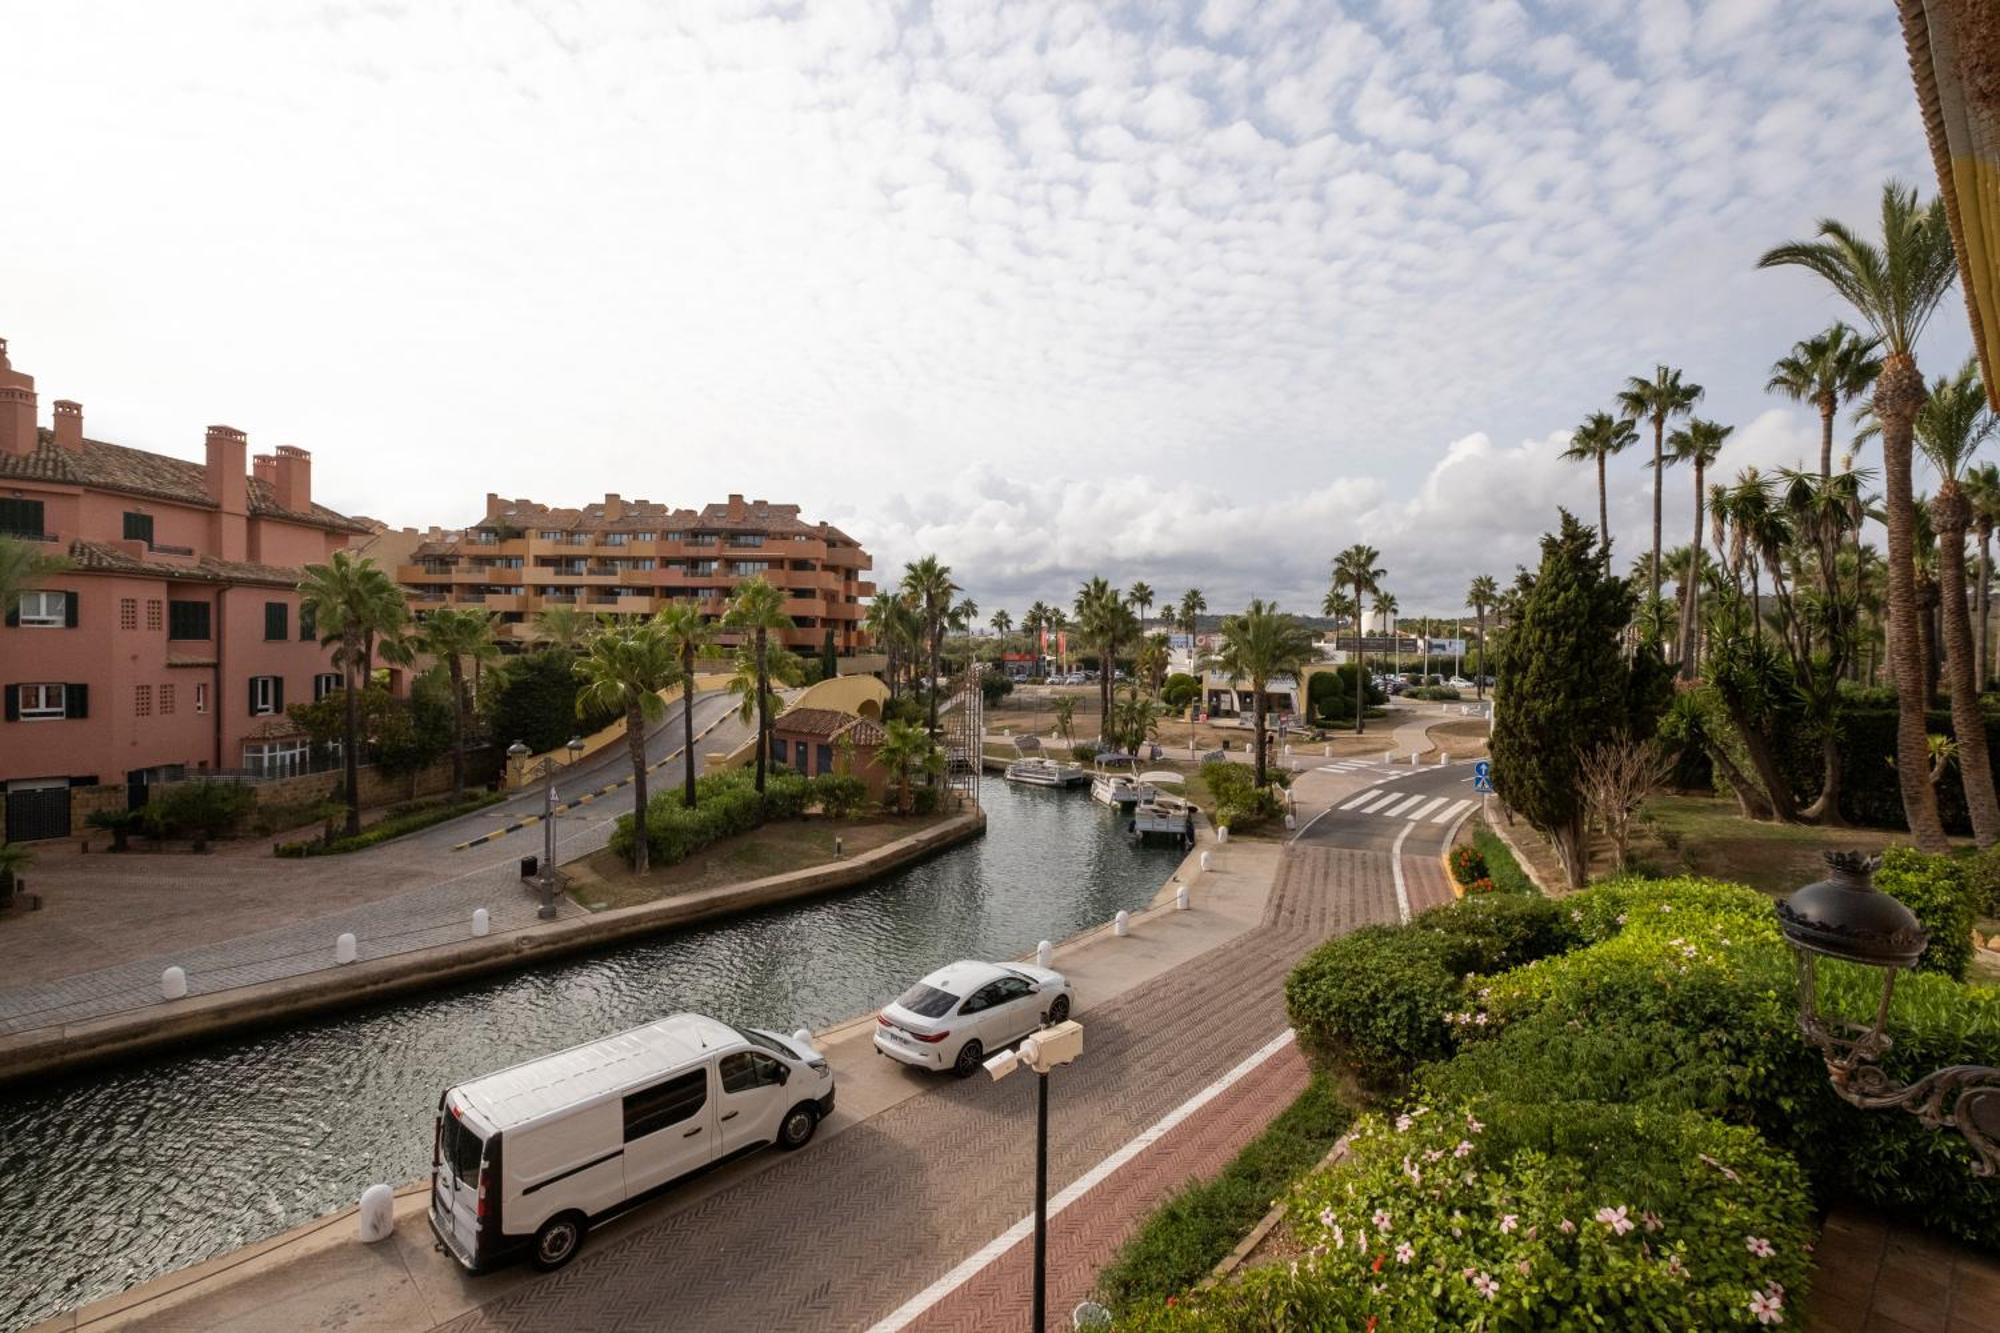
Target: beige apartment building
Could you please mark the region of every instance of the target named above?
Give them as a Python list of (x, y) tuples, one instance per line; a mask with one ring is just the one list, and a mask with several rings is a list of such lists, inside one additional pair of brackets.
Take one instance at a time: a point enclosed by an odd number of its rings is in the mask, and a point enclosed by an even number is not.
[(677, 601), (697, 603), (705, 614), (718, 620), (734, 587), (759, 575), (786, 592), (785, 612), (795, 624), (780, 637), (797, 653), (818, 653), (830, 627), (837, 655), (850, 657), (866, 648), (862, 603), (875, 589), (863, 576), (873, 559), (848, 535), (829, 524), (804, 522), (799, 507), (734, 496), (696, 511), (607, 494), (602, 502), (578, 508), (556, 508), (488, 493), (485, 516), (473, 526), (419, 542), (396, 574), (417, 614), (441, 605), (484, 606), (501, 622), (502, 642), (531, 643), (538, 612), (558, 605), (593, 614), (641, 617)]

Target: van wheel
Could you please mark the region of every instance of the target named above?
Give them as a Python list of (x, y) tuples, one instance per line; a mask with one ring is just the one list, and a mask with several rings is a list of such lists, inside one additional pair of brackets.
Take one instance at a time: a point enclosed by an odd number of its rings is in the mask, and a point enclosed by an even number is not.
[(553, 1271), (566, 1265), (580, 1249), (587, 1231), (587, 1223), (581, 1214), (567, 1211), (550, 1219), (536, 1232), (532, 1253), (532, 1262), (541, 1271)]
[(777, 1137), (777, 1146), (782, 1150), (791, 1151), (802, 1147), (813, 1137), (818, 1118), (816, 1110), (810, 1103), (801, 1103), (787, 1112), (780, 1125)]
[(966, 1043), (960, 1050), (951, 1071), (958, 1077), (967, 1079), (979, 1071), (983, 1062), (983, 1046), (978, 1040), (974, 1039)]

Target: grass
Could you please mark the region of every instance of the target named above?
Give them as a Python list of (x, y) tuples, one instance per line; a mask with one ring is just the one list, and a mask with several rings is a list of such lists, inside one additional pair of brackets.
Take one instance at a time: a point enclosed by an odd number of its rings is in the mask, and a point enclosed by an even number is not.
[(1691, 873), (1745, 884), (1772, 895), (1784, 894), (1824, 876), (1823, 851), (1853, 849), (1872, 852), (1909, 839), (1901, 830), (1817, 827), (1742, 819), (1733, 800), (1711, 796), (1663, 795), (1648, 801), (1636, 825), (1631, 857), (1636, 865), (1670, 873)]
[(1482, 823), (1474, 822), (1471, 826), (1473, 843), (1485, 862), (1496, 893), (1537, 895), (1540, 891), (1521, 867), (1505, 842)]
[(1157, 1303), (1188, 1291), (1235, 1247), (1289, 1185), (1324, 1158), (1355, 1116), (1339, 1086), (1325, 1074), (1315, 1074), (1302, 1094), (1214, 1178), (1189, 1185), (1157, 1209), (1099, 1274), (1097, 1293), (1116, 1310)]
[(502, 793), (480, 792), (455, 803), (447, 800), (407, 808), (400, 813), (392, 814), (365, 829), (358, 835), (338, 838), (329, 843), (316, 839), (280, 844), (273, 850), (276, 855), (289, 858), (341, 854), (363, 850), (484, 808), (505, 799)]

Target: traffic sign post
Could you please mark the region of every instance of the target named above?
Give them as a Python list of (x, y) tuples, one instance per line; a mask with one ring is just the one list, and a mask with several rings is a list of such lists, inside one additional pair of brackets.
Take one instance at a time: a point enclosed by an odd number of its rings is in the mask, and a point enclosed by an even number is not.
[(1474, 768), (1473, 784), (1477, 792), (1484, 794), (1490, 794), (1495, 790), (1492, 780), (1491, 765), (1490, 761), (1480, 760), (1475, 763)]

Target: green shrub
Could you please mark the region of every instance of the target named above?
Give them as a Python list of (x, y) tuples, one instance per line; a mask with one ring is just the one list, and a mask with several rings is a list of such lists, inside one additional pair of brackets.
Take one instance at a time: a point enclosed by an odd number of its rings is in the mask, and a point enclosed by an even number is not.
[(1256, 784), (1254, 769), (1251, 765), (1227, 761), (1218, 761), (1202, 765), (1201, 775), (1214, 801), (1213, 823), (1236, 833), (1248, 832), (1282, 816), (1286, 804), (1277, 793), (1278, 782), (1260, 789)]
[(1873, 879), (1876, 887), (1903, 902), (1930, 933), (1930, 942), (1915, 967), (1944, 974), (1963, 981), (1972, 958), (1973, 890), (1966, 873), (1966, 862), (1956, 857), (1928, 855), (1908, 847), (1890, 847), (1883, 853), (1882, 862)]
[(242, 784), (209, 779), (201, 779), (174, 784), (145, 807), (144, 818), (148, 831), (158, 836), (185, 835), (191, 837), (196, 851), (204, 849), (208, 839), (228, 833), (255, 805), (254, 791)]
[(927, 816), (936, 814), (942, 806), (942, 793), (939, 788), (927, 785), (918, 787), (913, 791), (911, 805), (912, 813), (919, 816)]
[(1188, 706), (1200, 698), (1200, 682), (1190, 673), (1174, 672), (1168, 676), (1161, 690), (1161, 702), (1172, 712), (1177, 715), (1185, 712)]
[(1188, 1185), (1154, 1212), (1099, 1274), (1097, 1288), (1103, 1301), (1119, 1310), (1153, 1304), (1192, 1286), (1219, 1262), (1294, 1180), (1321, 1160), (1354, 1118), (1331, 1079), (1318, 1074), (1296, 1100), (1215, 1177)]
[(1969, 855), (1965, 861), (1965, 875), (1973, 912), (1976, 916), (1988, 918), (2000, 917), (2000, 846), (1981, 850)]
[[(1350, 723), (1354, 720), (1357, 665), (1349, 663), (1327, 671), (1314, 671), (1308, 679), (1308, 714), (1320, 723)], [(1365, 708), (1386, 703), (1388, 696), (1374, 681), (1371, 673), (1363, 687)]]
[(93, 812), (85, 819), (88, 826), (110, 831), (113, 839), (111, 850), (115, 852), (123, 852), (129, 849), (129, 837), (133, 832), (142, 830), (146, 823), (146, 816), (143, 810), (117, 808)]
[(1482, 823), (1475, 822), (1472, 827), (1473, 844), (1478, 850), (1487, 867), (1487, 873), (1493, 884), (1495, 893), (1539, 896), (1540, 890), (1521, 867), (1506, 843)]
[[(829, 774), (810, 778), (783, 769), (767, 772), (765, 793), (761, 796), (755, 791), (753, 770), (741, 767), (698, 777), (695, 808), (685, 806), (680, 784), (653, 794), (647, 803), (647, 832), (650, 863), (661, 866), (674, 864), (721, 839), (745, 833), (768, 821), (799, 818), (816, 805), (827, 815), (844, 816), (858, 812), (868, 804), (866, 785), (857, 777)], [(630, 861), (633, 835), (631, 815), (619, 816), (608, 844), (613, 852)], [(927, 790), (935, 802), (935, 791), (920, 788), (918, 806)]]
[(1467, 887), (1479, 881), (1490, 880), (1488, 866), (1482, 854), (1475, 845), (1460, 845), (1452, 848), (1448, 857), (1449, 870), (1454, 881), (1461, 887)]
[(1462, 696), (1458, 688), (1447, 686), (1420, 686), (1407, 691), (1407, 697), (1415, 700), (1444, 702), (1461, 700)]
[(356, 835), (330, 840), (317, 839), (279, 844), (273, 849), (276, 855), (287, 858), (299, 858), (359, 851), (473, 812), (504, 800), (501, 793), (477, 793), (460, 802), (440, 800), (408, 802), (390, 808), (385, 817)]
[(826, 773), (815, 776), (811, 781), (811, 799), (827, 817), (850, 818), (860, 814), (870, 806), (870, 796), (866, 783), (860, 778), (845, 774)]
[(1077, 762), (1088, 764), (1093, 763), (1100, 747), (1097, 742), (1079, 742), (1071, 746), (1071, 757)]

